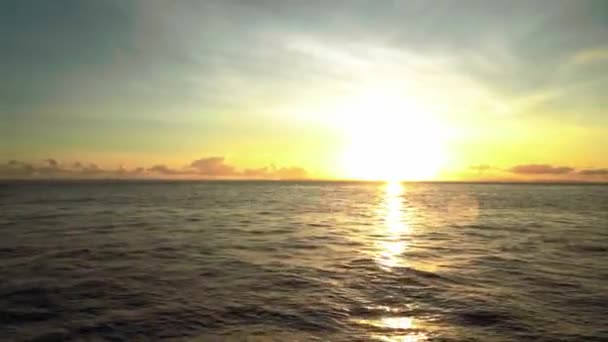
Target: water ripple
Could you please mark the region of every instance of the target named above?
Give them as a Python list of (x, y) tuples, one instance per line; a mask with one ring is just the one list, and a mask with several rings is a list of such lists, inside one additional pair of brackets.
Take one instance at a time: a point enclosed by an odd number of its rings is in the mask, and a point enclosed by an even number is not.
[(4, 340), (33, 341), (93, 340), (294, 341), (578, 341), (608, 341), (605, 325), (608, 275), (608, 191), (603, 186), (426, 184), (389, 185), (373, 183), (204, 182), (196, 183), (89, 183), (75, 185), (59, 184), (5, 184), (0, 187), (0, 333)]

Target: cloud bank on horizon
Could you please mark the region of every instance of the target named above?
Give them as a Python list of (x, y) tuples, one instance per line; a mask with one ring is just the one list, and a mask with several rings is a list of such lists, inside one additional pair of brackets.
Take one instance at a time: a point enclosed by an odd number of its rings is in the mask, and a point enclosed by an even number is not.
[[(158, 178), (175, 179), (237, 179), (298, 180), (315, 179), (303, 168), (295, 166), (289, 167), (277, 167), (273, 165), (264, 167), (256, 168), (239, 169), (233, 165), (227, 163), (224, 157), (215, 156), (197, 159), (180, 168), (172, 168), (164, 164), (158, 164), (148, 167), (136, 167), (129, 169), (122, 166), (115, 168), (103, 168), (94, 163), (75, 162), (71, 163), (63, 163), (50, 157), (37, 163), (32, 163), (15, 160), (11, 160), (5, 164), (0, 164), (0, 179), (154, 179)], [(564, 181), (608, 181), (608, 168), (598, 169), (577, 169), (565, 166), (556, 166), (544, 164), (530, 164), (526, 165), (517, 165), (505, 170), (497, 170), (506, 175), (531, 175), (539, 177), (535, 180)], [(470, 168), (480, 173), (497, 168), (485, 164), (471, 166)], [(506, 177), (505, 180), (530, 180), (525, 178), (512, 178)], [(498, 180), (495, 178), (485, 178), (481, 177), (476, 180)]]
[[(600, 0), (478, 1), (287, 1), (259, 0), (245, 1), (67, 0), (51, 1), (10, 0), (0, 3), (0, 30), (3, 42), (0, 62), (0, 160), (38, 160), (50, 155), (66, 160), (77, 160), (90, 155), (101, 164), (118, 164), (136, 157), (152, 162), (170, 154), (184, 163), (203, 150), (219, 156), (229, 155), (234, 164), (228, 165), (222, 160), (204, 160), (187, 165), (188, 170), (216, 175), (264, 175), (278, 170), (255, 169), (255, 165), (300, 165), (320, 176), (340, 177), (333, 163), (346, 143), (340, 122), (328, 108), (374, 88), (390, 88), (423, 110), (411, 115), (432, 116), (451, 130), (446, 140), (454, 171), (482, 162), (493, 167), (475, 170), (484, 174), (516, 165), (509, 173), (521, 175), (568, 175), (587, 170), (585, 176), (599, 176), (608, 165), (608, 96), (608, 2)], [(145, 168), (144, 172), (179, 175), (184, 170), (158, 165)], [(70, 168), (89, 175), (100, 172), (93, 163)], [(572, 165), (564, 168), (549, 165)]]
[(273, 165), (254, 169), (239, 169), (232, 165), (226, 163), (225, 158), (216, 156), (198, 159), (180, 168), (172, 168), (164, 164), (158, 164), (148, 167), (135, 167), (130, 169), (120, 166), (114, 169), (110, 168), (103, 168), (94, 163), (75, 162), (71, 163), (62, 163), (55, 159), (49, 158), (37, 163), (32, 163), (15, 160), (11, 160), (4, 164), (0, 165), (0, 179), (45, 179), (49, 178), (88, 179), (113, 178), (154, 178), (233, 179), (262, 179), (293, 180), (309, 178), (306, 170), (300, 167), (277, 167)]

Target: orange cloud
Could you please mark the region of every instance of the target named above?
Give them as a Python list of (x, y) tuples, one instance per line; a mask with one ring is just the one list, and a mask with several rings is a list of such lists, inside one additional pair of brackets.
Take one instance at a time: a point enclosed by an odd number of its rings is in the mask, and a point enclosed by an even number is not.
[(599, 176), (608, 177), (608, 168), (605, 168), (601, 169), (586, 169), (579, 171), (579, 174), (589, 176)]
[(159, 164), (151, 167), (145, 170), (147, 171), (154, 174), (169, 175), (178, 175), (183, 174), (183, 172), (179, 170), (174, 170), (163, 164)]
[(197, 174), (208, 176), (227, 176), (234, 175), (236, 172), (234, 166), (228, 165), (225, 162), (225, 157), (209, 157), (192, 161), (189, 166), (196, 171)]

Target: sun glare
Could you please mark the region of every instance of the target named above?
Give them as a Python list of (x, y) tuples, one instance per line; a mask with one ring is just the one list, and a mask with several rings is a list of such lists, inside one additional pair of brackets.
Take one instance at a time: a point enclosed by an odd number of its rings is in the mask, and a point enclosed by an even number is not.
[(432, 120), (430, 113), (406, 98), (392, 92), (376, 90), (368, 92), (351, 102), (344, 111), (342, 124), (348, 135), (351, 142), (344, 153), (344, 162), (345, 172), (351, 178), (370, 180), (398, 181), (403, 180), (425, 180), (434, 179), (444, 161), (444, 155), (442, 147), (442, 135), (440, 127)]

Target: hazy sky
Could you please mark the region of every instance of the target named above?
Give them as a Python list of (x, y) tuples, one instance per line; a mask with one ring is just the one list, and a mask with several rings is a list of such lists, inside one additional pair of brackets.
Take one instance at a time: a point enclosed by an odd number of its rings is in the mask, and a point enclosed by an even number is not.
[[(562, 178), (603, 179), (608, 173), (608, 1), (252, 1), (98, 1), (4, 1), (0, 2), (0, 120), (0, 173), (33, 175), (117, 172), (136, 174), (285, 177), (310, 177), (357, 177), (357, 165), (378, 164), (380, 169), (393, 166), (386, 158), (408, 160), (406, 167), (427, 163), (429, 155), (441, 156), (434, 179), (502, 178)], [(345, 155), (356, 161), (345, 164)]]

